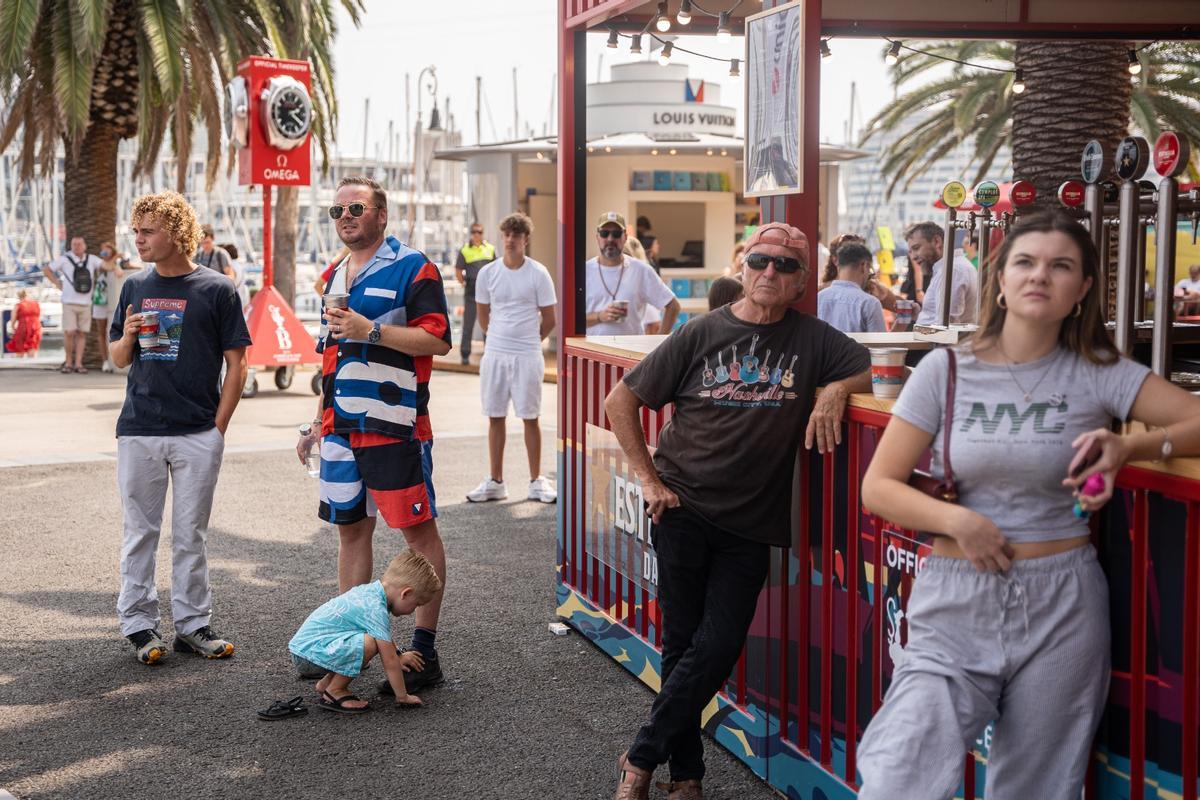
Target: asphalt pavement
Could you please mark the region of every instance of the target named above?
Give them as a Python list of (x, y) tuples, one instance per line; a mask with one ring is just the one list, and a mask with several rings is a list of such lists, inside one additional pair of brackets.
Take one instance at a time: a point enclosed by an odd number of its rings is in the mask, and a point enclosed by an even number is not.
[[(310, 684), (294, 678), (285, 645), (307, 613), (336, 593), (336, 535), (316, 518), (316, 486), (286, 448), (314, 400), (297, 389), (244, 401), (233, 423), (208, 540), (217, 630), (236, 644), (236, 655), (220, 662), (173, 654), (154, 668), (139, 664), (118, 632), (115, 615), (121, 518), (110, 437), (124, 382), (110, 376), (0, 371), (5, 468), (0, 468), (5, 500), (0, 532), (0, 787), (18, 798), (131, 798), (200, 795), (227, 798), (332, 798), (391, 795), (430, 798), (611, 798), (617, 758), (648, 713), (652, 693), (579, 635), (553, 636), (555, 507), (524, 500), (525, 457), (515, 424), (505, 456), (512, 499), (501, 503), (469, 505), (463, 495), (483, 476), (486, 453), (473, 376), (433, 376), (435, 444), (435, 478), (450, 575), (438, 642), (449, 683), (424, 693), (425, 708), (413, 711), (392, 708), (373, 691), (383, 672), (376, 664), (353, 686), (374, 701), (370, 714), (346, 718), (312, 708), (308, 715), (265, 724), (254, 711), (295, 695), (316, 699)], [(730, 755), (709, 742), (707, 798), (772, 798), (773, 793)], [(169, 621), (169, 523), (159, 550), (158, 581), (166, 634)], [(402, 535), (381, 525), (376, 532), (377, 572), (402, 546)], [(548, 426), (542, 470), (554, 474), (553, 434)], [(409, 640), (411, 618), (395, 623), (397, 642)]]

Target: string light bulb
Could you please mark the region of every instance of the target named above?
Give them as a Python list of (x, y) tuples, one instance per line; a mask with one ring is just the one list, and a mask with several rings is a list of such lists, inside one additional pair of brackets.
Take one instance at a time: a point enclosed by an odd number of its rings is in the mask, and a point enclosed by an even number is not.
[(822, 58), (827, 58), (831, 57), (832, 53), (827, 39), (822, 39), (820, 42), (820, 54)]
[(1138, 75), (1142, 70), (1142, 65), (1135, 50), (1131, 49), (1128, 52), (1128, 70), (1131, 75)]
[(1019, 68), (1015, 70), (1014, 81), (1012, 85), (1012, 92), (1015, 94), (1021, 94), (1025, 92), (1026, 86), (1023, 77), (1023, 70)]
[(641, 34), (633, 34), (631, 38), (630, 53), (633, 54), (642, 54)]
[(724, 43), (729, 41), (731, 37), (730, 18), (730, 11), (721, 11), (718, 17), (718, 25), (716, 37), (718, 42)]
[(612, 49), (616, 49), (618, 46), (618, 30), (613, 26), (609, 31), (606, 47)]
[(886, 65), (893, 66), (899, 62), (901, 49), (901, 42), (897, 41), (893, 41), (885, 58)]
[(664, 0), (658, 3), (657, 19), (655, 23), (657, 31), (665, 33), (670, 30), (671, 24), (668, 12), (668, 3)]
[(740, 77), (740, 62), (738, 58), (734, 58), (730, 60), (730, 68), (729, 75), (732, 77)]
[(673, 42), (666, 42), (663, 47), (658, 57), (658, 63), (662, 66), (669, 66), (673, 49)]
[(680, 8), (676, 16), (676, 20), (681, 26), (685, 26), (689, 24), (692, 18), (692, 5), (691, 0), (682, 0)]

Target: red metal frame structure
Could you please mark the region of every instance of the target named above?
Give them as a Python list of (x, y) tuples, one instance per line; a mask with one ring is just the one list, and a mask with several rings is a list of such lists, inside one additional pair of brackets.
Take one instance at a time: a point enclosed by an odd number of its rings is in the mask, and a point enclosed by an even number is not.
[[(885, 690), (885, 655), (877, 637), (884, 626), (885, 528), (877, 518), (862, 524), (857, 480), (864, 437), (874, 437), (890, 417), (885, 413), (857, 407), (849, 410), (846, 442), (836, 456), (800, 458), (798, 531), (791, 551), (776, 555), (751, 636), (772, 641), (756, 656), (758, 669), (767, 658), (779, 680), (767, 687), (748, 679), (746, 653), (717, 701), (734, 720), (711, 731), (721, 742), (721, 731), (737, 728), (744, 735), (762, 733), (766, 757), (746, 757), (748, 765), (778, 788), (791, 785), (796, 774), (820, 781), (828, 797), (852, 797), (856, 776), (856, 747), (865, 721), (878, 708)], [(1111, 774), (1128, 775), (1128, 786), (1145, 787), (1148, 783), (1147, 718), (1177, 726), (1155, 736), (1154, 744), (1179, 736), (1179, 796), (1196, 799), (1197, 755), (1200, 737), (1200, 481), (1143, 468), (1127, 468), (1118, 481), (1130, 500), (1127, 514), (1109, 516), (1108, 542), (1128, 541), (1128, 559), (1110, 572), (1110, 581), (1129, 581), (1112, 602), (1128, 602), (1127, 643), (1114, 643), (1114, 653), (1129, 655), (1126, 671), (1114, 667), (1113, 710), (1128, 716), (1127, 758), (1115, 767), (1110, 753), (1105, 776), (1092, 766), (1086, 797), (1116, 797)], [(590, 221), (580, 217), (586, 207), (586, 32), (594, 27), (645, 20), (656, 5), (642, 0), (559, 0), (559, 151), (558, 160), (560, 328), (566, 341), (559, 350), (560, 584), (645, 645), (657, 649), (660, 637), (656, 605), (639, 603), (645, 596), (630, 577), (619, 574), (592, 554), (580, 510), (588, 477), (584, 462), (587, 424), (605, 427), (603, 396), (635, 362), (628, 358), (602, 357), (567, 340), (584, 332), (584, 262), (592, 247)], [(1070, 0), (927, 0), (921, 3), (897, 3), (892, 0), (804, 0), (806, 13), (804, 154), (806, 174), (817, 174), (820, 83), (819, 41), (826, 36), (878, 36), (1031, 39), (1035, 38), (1151, 40), (1200, 38), (1200, 4), (1178, 0), (1148, 0), (1135, 4), (1092, 4), (1083, 12)], [(1166, 503), (1184, 508), (1180, 596), (1161, 598), (1154, 580), (1149, 519), (1151, 506)], [(795, 224), (816, 241), (817, 194), (814, 180), (812, 192), (761, 200), (762, 220)], [(1148, 647), (1177, 634), (1181, 642), (1180, 700), (1166, 692), (1159, 698), (1160, 678), (1147, 674)], [(1179, 631), (1148, 630), (1147, 622), (1178, 600)], [(653, 445), (670, 412), (644, 412), (646, 440)], [(968, 753), (964, 770), (964, 798), (976, 797), (976, 758)], [(860, 637), (866, 626), (877, 636), (872, 646)], [(737, 17), (758, 11), (759, 3), (747, 3)], [(1148, 708), (1147, 684), (1154, 686), (1154, 708)], [(775, 0), (763, 0), (762, 9), (780, 4)], [(816, 303), (811, 284), (808, 311)]]

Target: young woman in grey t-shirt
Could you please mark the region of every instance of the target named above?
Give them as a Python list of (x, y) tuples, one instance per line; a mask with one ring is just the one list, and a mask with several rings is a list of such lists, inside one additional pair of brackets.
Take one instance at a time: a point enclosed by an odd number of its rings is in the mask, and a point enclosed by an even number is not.
[[(933, 552), (914, 583), (907, 609), (909, 641), (896, 660), (892, 683), (858, 750), (863, 786), (858, 798), (952, 798), (961, 778), (963, 756), (986, 725), (995, 722), (987, 769), (987, 797), (1078, 800), (1108, 687), (1110, 652), (1107, 585), (1089, 541), (1087, 522), (1072, 513), (1076, 500), (1089, 512), (1109, 501), (1117, 472), (1129, 460), (1200, 454), (1200, 400), (1118, 354), (1102, 322), (1098, 259), (1088, 235), (1076, 221), (1057, 213), (1022, 218), (997, 253), (983, 293), (979, 331), (966, 346), (955, 349), (957, 378), (949, 458), (960, 496), (957, 505), (938, 501), (905, 483), (925, 450), (933, 448), (933, 474), (943, 477), (942, 429), (950, 354), (942, 350), (923, 360), (903, 389), (862, 484), (863, 503), (874, 512), (905, 528), (934, 533)], [(1113, 418), (1146, 422), (1148, 432), (1119, 435), (1108, 430)], [(1081, 497), (1078, 490), (1092, 473), (1104, 477), (1103, 493)]]

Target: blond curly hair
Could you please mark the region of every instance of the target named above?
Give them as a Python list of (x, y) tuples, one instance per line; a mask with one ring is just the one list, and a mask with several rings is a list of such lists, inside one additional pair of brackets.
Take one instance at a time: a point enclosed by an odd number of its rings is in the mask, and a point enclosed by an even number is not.
[(204, 236), (195, 211), (181, 194), (173, 191), (164, 191), (156, 194), (148, 194), (137, 198), (134, 202), (131, 214), (131, 224), (136, 228), (143, 217), (149, 216), (155, 218), (171, 237), (180, 253), (190, 258), (197, 249)]

